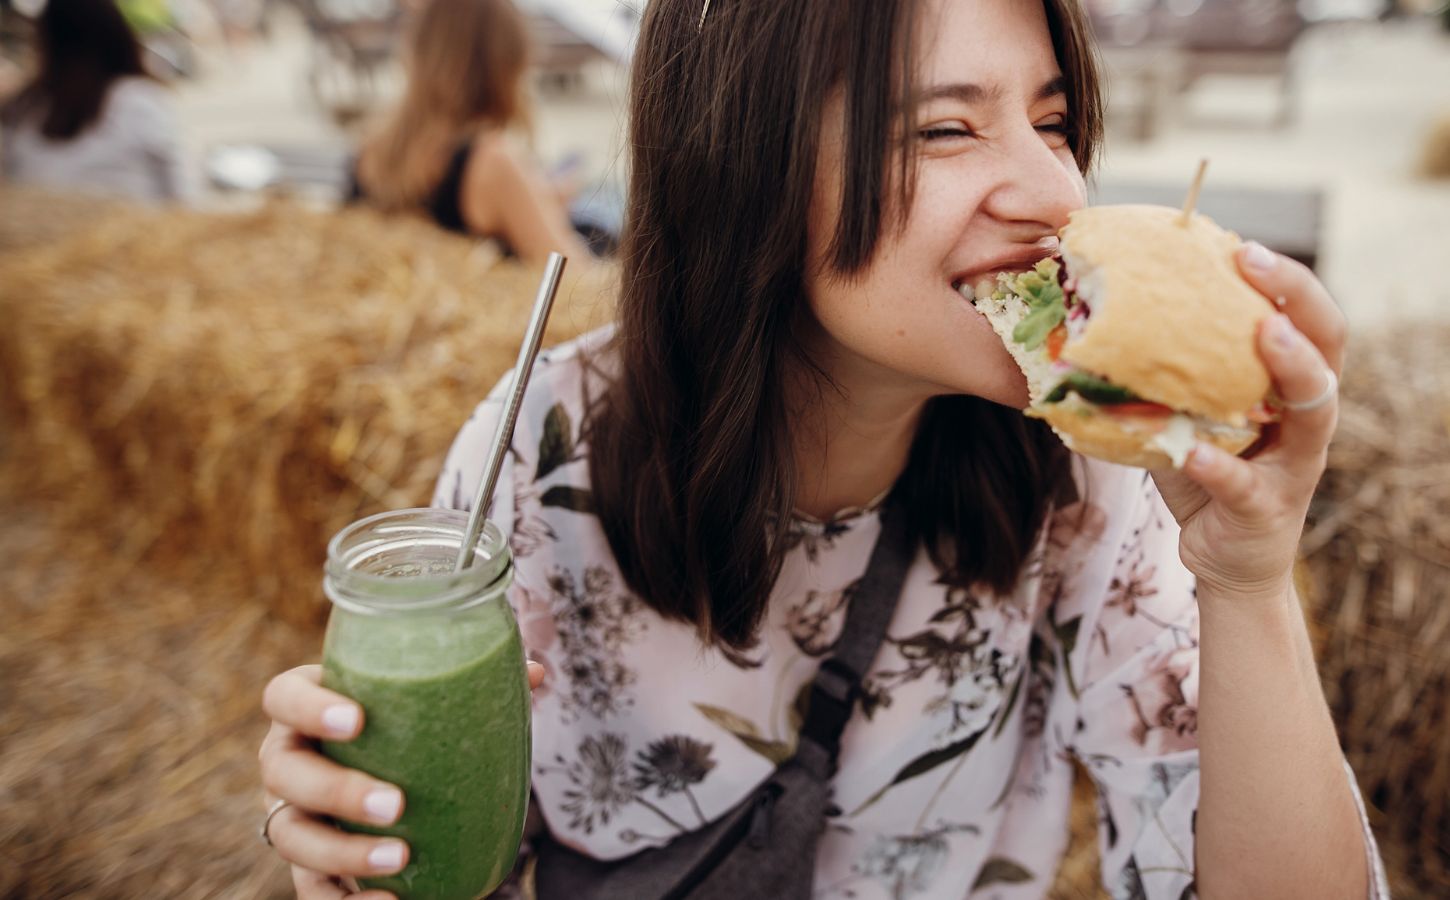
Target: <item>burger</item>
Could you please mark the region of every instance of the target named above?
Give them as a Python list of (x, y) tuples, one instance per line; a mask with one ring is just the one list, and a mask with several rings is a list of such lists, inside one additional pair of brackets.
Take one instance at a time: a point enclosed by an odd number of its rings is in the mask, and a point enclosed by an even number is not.
[(1195, 443), (1207, 442), (1237, 455), (1258, 440), (1261, 426), (1277, 419), (1268, 371), (1258, 355), (1256, 337), (1260, 322), (1274, 312), (1263, 296), (1241, 277), (1234, 258), (1241, 239), (1197, 213), (1184, 220), (1181, 210), (1142, 204), (1090, 207), (1073, 213), (1060, 234), (1059, 253), (1026, 272), (1004, 273), (980, 285), (959, 287), (990, 322), (1027, 378), (1031, 403), (1025, 414), (1046, 421), (1071, 450), (1113, 462), (1148, 468), (1182, 467)]

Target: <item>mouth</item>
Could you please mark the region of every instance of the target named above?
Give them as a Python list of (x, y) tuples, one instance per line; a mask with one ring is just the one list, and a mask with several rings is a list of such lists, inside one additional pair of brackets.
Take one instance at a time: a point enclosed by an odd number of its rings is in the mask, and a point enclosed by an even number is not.
[(994, 260), (985, 266), (957, 273), (951, 280), (951, 288), (970, 302), (990, 296), (1002, 276), (1017, 275), (1032, 269), (1039, 261), (1057, 252), (1056, 241), (1050, 246), (1040, 245), (1029, 253)]

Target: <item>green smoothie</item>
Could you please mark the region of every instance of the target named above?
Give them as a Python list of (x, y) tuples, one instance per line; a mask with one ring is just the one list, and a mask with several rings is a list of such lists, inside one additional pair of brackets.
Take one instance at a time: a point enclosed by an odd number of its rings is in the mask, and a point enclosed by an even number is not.
[(339, 823), (349, 831), (398, 836), (410, 845), (409, 865), (397, 876), (361, 879), (362, 887), (388, 889), (404, 900), (470, 900), (493, 891), (512, 868), (520, 841), (529, 795), (530, 738), (528, 685), (517, 624), (501, 595), (461, 614), (432, 613), (403, 617), (365, 616), (334, 608), (324, 647), (324, 685), (359, 702), (365, 710), (365, 728), (356, 740), (344, 743), (323, 742), (323, 752), (344, 766), (359, 769), (400, 787), (405, 795), (404, 814), (394, 826), (383, 828), (347, 822)]

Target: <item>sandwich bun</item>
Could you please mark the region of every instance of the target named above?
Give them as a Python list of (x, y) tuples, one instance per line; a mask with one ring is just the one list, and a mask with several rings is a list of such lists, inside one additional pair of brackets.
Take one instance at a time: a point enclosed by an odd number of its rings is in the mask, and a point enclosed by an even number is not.
[[(1022, 275), (1003, 275), (991, 296), (973, 298), (1027, 378), (1031, 403), (1025, 414), (1046, 421), (1072, 451), (1114, 462), (1147, 468), (1182, 467), (1193, 445), (1202, 441), (1237, 455), (1257, 441), (1261, 423), (1274, 418), (1268, 399), (1272, 380), (1256, 349), (1260, 323), (1274, 312), (1270, 303), (1239, 274), (1236, 258), (1241, 239), (1196, 213), (1184, 225), (1181, 210), (1144, 205), (1090, 207), (1074, 212), (1060, 234), (1059, 256)], [(1034, 326), (1028, 318), (1054, 303), (1068, 312)], [(1057, 340), (1042, 340), (1048, 326)]]
[(1270, 303), (1240, 276), (1235, 257), (1242, 240), (1201, 214), (1193, 214), (1187, 227), (1180, 224), (1181, 210), (1144, 205), (1098, 206), (1075, 211), (1060, 236), (1063, 262), (1094, 305), (1092, 319), (1080, 339), (1067, 343), (1062, 359), (1129, 388), (1142, 397), (1182, 411), (1239, 427), (1247, 424), (1246, 413), (1268, 394), (1272, 380), (1258, 354), (1256, 336), (1260, 323), (1274, 313)]

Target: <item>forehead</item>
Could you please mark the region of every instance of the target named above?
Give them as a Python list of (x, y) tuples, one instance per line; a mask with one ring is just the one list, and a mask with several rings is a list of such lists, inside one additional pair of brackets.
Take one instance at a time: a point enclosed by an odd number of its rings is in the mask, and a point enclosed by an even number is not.
[(1041, 0), (921, 0), (914, 44), (918, 77), (922, 86), (966, 81), (1011, 92), (1018, 87), (1031, 91), (1060, 73)]

